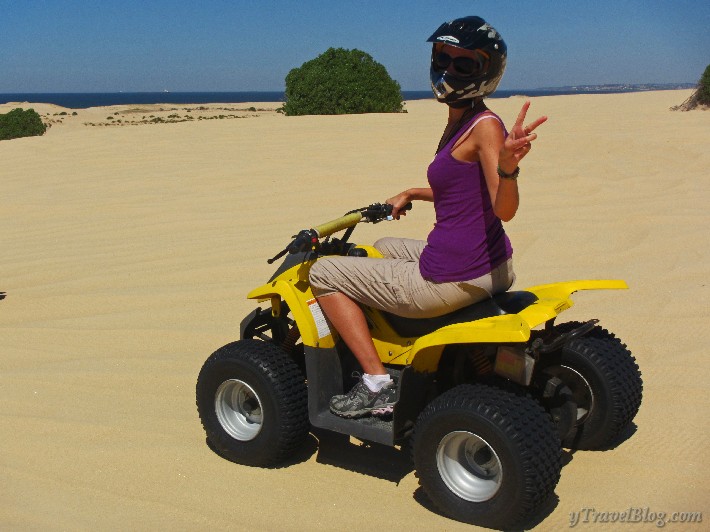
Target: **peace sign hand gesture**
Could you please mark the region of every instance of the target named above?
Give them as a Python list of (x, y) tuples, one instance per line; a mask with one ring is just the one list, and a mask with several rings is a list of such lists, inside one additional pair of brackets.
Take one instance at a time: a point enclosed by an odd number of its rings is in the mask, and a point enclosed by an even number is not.
[(509, 173), (513, 173), (518, 166), (520, 161), (527, 155), (531, 148), (531, 143), (537, 138), (537, 134), (533, 133), (535, 129), (547, 120), (547, 116), (542, 116), (527, 126), (523, 126), (527, 111), (530, 106), (530, 102), (526, 101), (523, 106), (499, 153), (499, 166), (503, 172)]

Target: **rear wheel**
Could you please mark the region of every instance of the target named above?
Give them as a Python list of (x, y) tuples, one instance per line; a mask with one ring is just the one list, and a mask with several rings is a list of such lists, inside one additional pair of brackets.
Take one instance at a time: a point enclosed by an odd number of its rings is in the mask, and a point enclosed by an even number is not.
[(209, 441), (218, 453), (235, 462), (255, 466), (272, 466), (285, 459), (295, 452), (308, 434), (307, 391), (302, 373), (290, 357), (277, 346), (257, 340), (242, 340), (227, 345), (218, 350), (207, 359), (198, 378), (196, 390), (198, 412)]
[[(630, 424), (639, 410), (642, 398), (642, 381), (640, 372), (633, 356), (624, 344), (610, 332), (598, 326), (586, 335), (569, 341), (561, 350), (559, 364), (545, 368), (545, 374), (559, 378), (569, 389), (577, 408), (574, 426), (563, 439), (563, 445), (570, 448), (591, 450), (608, 448)], [(557, 326), (556, 331), (565, 332), (579, 326), (576, 321)]]
[(561, 466), (561, 448), (554, 425), (542, 407), (534, 400), (489, 386), (465, 384), (456, 387), (438, 397), (427, 406), (418, 418), (413, 435), (413, 458), (421, 486), (430, 498), (444, 514), (461, 521), (493, 528), (504, 528), (513, 526), (532, 514), (552, 494), (559, 479)]

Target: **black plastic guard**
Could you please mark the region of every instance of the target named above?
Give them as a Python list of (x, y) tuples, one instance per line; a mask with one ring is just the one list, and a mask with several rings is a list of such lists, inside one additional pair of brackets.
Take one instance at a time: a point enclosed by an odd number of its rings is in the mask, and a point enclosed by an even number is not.
[(272, 282), (280, 275), (284, 272), (293, 267), (303, 263), (317, 258), (317, 254), (310, 251), (304, 251), (293, 254), (289, 253), (278, 267), (268, 282)]
[(240, 339), (250, 338), (254, 336), (250, 334), (254, 326), (254, 322), (261, 322), (261, 316), (264, 311), (259, 307), (258, 307), (251, 312), (241, 321), (240, 326)]
[(418, 414), (423, 407), (426, 386), (430, 383), (430, 376), (415, 373), (411, 366), (403, 369), (388, 368), (388, 371), (398, 383), (398, 401), (395, 406), (393, 415), (387, 418), (371, 416), (355, 419), (346, 419), (330, 413), (329, 404), (332, 396), (346, 393), (353, 383), (350, 378), (351, 354), (341, 355), (337, 348), (321, 348), (305, 347), (305, 355), (308, 385), (309, 418), (313, 426), (349, 435), (365, 440), (392, 446), (408, 435)]

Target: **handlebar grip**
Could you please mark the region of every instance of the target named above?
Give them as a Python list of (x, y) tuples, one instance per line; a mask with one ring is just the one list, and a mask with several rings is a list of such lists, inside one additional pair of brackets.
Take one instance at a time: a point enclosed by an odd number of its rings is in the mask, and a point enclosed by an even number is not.
[[(382, 206), (384, 217), (380, 218), (381, 219), (393, 220), (392, 213), (394, 208), (395, 207), (391, 204), (384, 203)], [(399, 214), (401, 214), (405, 211), (411, 210), (413, 205), (412, 202), (408, 202), (399, 210)]]
[(315, 227), (313, 229), (317, 234), (319, 238), (329, 236), (341, 230), (346, 229), (355, 225), (362, 219), (362, 213), (358, 212), (355, 212)]

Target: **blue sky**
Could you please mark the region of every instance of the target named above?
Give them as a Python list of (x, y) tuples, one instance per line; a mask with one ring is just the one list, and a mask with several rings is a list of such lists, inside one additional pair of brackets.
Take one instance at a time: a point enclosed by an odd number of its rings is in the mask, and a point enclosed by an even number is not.
[(428, 90), (429, 46), (425, 40), (441, 22), (461, 16), (480, 15), (501, 32), (509, 48), (508, 67), (500, 89), (518, 89), (581, 84), (696, 82), (710, 61), (710, 2), (706, 0), (575, 0), (539, 1), (491, 0), (473, 1), (367, 0), (340, 2), (333, 0), (268, 1), (204, 0), (197, 2), (157, 0), (0, 0), (0, 92), (219, 91), (283, 90), (286, 73), (331, 47), (358, 48), (373, 56), (405, 90)]

